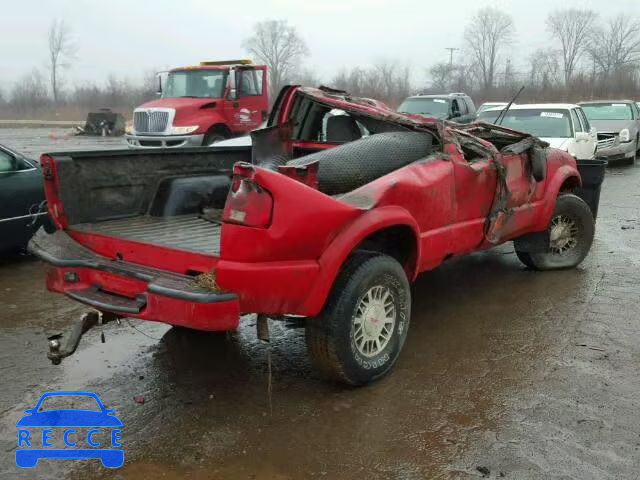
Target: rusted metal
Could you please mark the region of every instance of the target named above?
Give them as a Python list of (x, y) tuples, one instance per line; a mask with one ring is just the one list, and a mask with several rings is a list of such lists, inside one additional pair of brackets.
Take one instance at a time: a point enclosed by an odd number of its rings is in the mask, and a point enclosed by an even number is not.
[(49, 351), (47, 355), (52, 364), (56, 365), (60, 364), (62, 359), (71, 355), (75, 352), (82, 336), (95, 326), (105, 324), (118, 319), (119, 317), (113, 314), (93, 310), (83, 314), (80, 320), (73, 325), (68, 331), (55, 334), (48, 337), (49, 345)]
[(267, 316), (263, 314), (257, 314), (257, 321), (256, 325), (257, 329), (257, 336), (259, 340), (266, 342), (270, 342), (270, 336), (268, 320)]

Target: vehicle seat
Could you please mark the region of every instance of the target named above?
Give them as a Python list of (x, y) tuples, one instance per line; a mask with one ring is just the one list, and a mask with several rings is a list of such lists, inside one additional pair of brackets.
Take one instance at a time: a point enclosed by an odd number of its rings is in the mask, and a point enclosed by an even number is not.
[(326, 141), (330, 143), (344, 143), (356, 140), (362, 137), (360, 130), (355, 120), (351, 116), (345, 115), (334, 115), (336, 116), (331, 116), (327, 119), (326, 134)]
[(206, 80), (202, 78), (198, 78), (195, 80), (194, 91), (195, 96), (202, 97), (208, 97), (209, 95), (209, 88), (208, 84)]
[(214, 82), (213, 91), (215, 96), (222, 96), (223, 92), (222, 87), (222, 79), (216, 79)]

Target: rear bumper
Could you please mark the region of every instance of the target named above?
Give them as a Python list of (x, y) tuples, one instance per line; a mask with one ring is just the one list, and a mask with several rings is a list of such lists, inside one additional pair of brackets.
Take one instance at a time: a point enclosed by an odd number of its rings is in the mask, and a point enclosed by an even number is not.
[(47, 274), (47, 286), (49, 290), (65, 294), (71, 298), (101, 311), (111, 312), (117, 315), (142, 319), (207, 331), (223, 331), (237, 328), (240, 314), (239, 299), (235, 293), (209, 291), (197, 285), (192, 277), (180, 275), (102, 257), (82, 247), (61, 230), (48, 236), (41, 228), (29, 243), (29, 250), (51, 266)]
[(196, 147), (202, 146), (204, 135), (202, 134), (195, 135), (183, 135), (163, 136), (125, 135), (129, 148), (173, 148)]

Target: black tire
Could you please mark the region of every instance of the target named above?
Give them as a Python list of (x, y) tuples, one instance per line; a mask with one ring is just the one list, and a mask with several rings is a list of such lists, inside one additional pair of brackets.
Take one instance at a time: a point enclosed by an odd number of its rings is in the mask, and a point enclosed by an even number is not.
[(224, 140), (228, 137), (222, 133), (218, 131), (216, 131), (208, 133), (204, 136), (202, 145), (205, 146), (210, 146)]
[[(579, 197), (573, 194), (560, 194), (557, 199), (549, 227), (544, 234), (544, 248), (528, 251), (523, 243), (516, 238), (514, 245), (517, 256), (524, 265), (534, 270), (547, 270), (573, 268), (582, 262), (591, 248), (595, 232), (595, 221), (588, 205)], [(551, 236), (553, 230), (565, 235), (552, 241)]]
[(287, 162), (290, 166), (303, 166), (318, 162), (318, 174), (319, 190), (329, 195), (335, 195), (349, 192), (406, 165), (426, 157), (432, 152), (433, 137), (427, 132), (389, 132), (376, 134), (336, 147), (301, 157)]
[[(515, 250), (516, 255), (521, 262), (528, 268), (533, 269), (537, 269), (531, 257), (529, 252), (521, 251), (517, 249), (517, 246)], [(515, 240), (514, 243), (515, 245)]]
[[(411, 297), (409, 282), (401, 265), (393, 258), (383, 255), (356, 254), (347, 261), (335, 282), (322, 312), (319, 316), (306, 320), (306, 345), (312, 363), (325, 377), (354, 386), (364, 385), (386, 374), (394, 365), (406, 339), (410, 319)], [(356, 323), (359, 310), (370, 299), (369, 310), (362, 311), (360, 329)], [(379, 332), (370, 334), (380, 339), (386, 333), (383, 341), (368, 340), (367, 326)], [(392, 316), (394, 320), (392, 325), (379, 318), (381, 313), (388, 321)], [(371, 311), (371, 316), (367, 319), (366, 311)], [(371, 291), (373, 296), (380, 295), (378, 299), (369, 296)], [(368, 349), (369, 355), (362, 352)]]

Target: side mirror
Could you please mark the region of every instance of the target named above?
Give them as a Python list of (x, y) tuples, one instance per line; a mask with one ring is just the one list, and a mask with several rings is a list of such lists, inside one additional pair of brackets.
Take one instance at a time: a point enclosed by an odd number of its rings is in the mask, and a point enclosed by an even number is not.
[(531, 165), (531, 170), (533, 178), (536, 182), (540, 182), (544, 180), (546, 176), (546, 166), (547, 162), (546, 155), (546, 150), (541, 147), (536, 145), (529, 150), (529, 154)]
[(158, 96), (162, 95), (162, 79), (161, 75), (158, 74), (157, 77), (157, 81), (158, 81), (157, 85), (157, 89), (156, 93)]
[(583, 141), (589, 141), (590, 138), (589, 133), (585, 132), (576, 132), (575, 137), (576, 141), (580, 142)]
[(235, 88), (230, 88), (228, 93), (227, 98), (229, 101), (233, 101), (237, 100), (237, 92)]
[(597, 129), (595, 127), (591, 127), (589, 133), (591, 135), (597, 135)]

